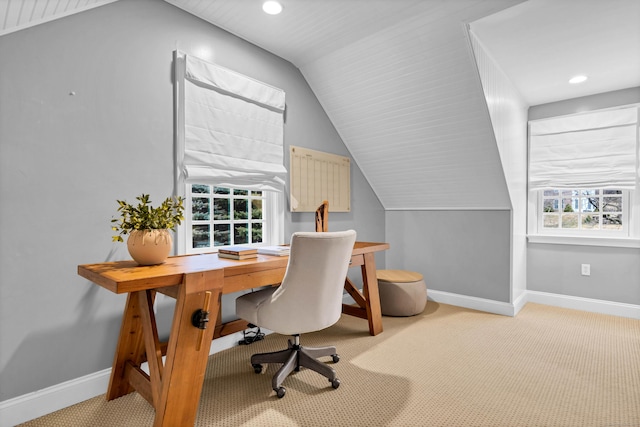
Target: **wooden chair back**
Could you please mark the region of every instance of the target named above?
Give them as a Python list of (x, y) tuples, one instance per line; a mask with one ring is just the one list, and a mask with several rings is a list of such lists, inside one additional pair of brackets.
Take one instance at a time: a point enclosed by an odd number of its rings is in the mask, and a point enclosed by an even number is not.
[(317, 209), (315, 213), (316, 232), (328, 232), (328, 208), (329, 204), (326, 199)]

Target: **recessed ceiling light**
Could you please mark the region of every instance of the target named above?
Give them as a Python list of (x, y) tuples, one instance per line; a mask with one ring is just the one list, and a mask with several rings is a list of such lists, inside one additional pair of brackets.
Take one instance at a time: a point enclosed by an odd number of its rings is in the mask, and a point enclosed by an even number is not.
[(267, 1), (263, 3), (263, 11), (268, 14), (272, 15), (276, 15), (282, 12), (283, 8), (283, 6), (277, 1)]
[(569, 80), (570, 85), (571, 84), (578, 84), (584, 82), (588, 79), (588, 77), (584, 75), (578, 75), (573, 77)]

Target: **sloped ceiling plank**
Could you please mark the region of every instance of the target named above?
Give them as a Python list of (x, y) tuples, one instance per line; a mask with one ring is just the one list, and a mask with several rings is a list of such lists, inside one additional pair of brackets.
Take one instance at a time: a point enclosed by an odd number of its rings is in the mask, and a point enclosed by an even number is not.
[(118, 0), (5, 0), (0, 2), (0, 36), (6, 34), (46, 22), (66, 16), (110, 3)]
[[(441, 0), (303, 0), (283, 1), (285, 12), (278, 16), (271, 16), (266, 20), (260, 6), (261, 1), (215, 0), (164, 0), (276, 54), (300, 67), (332, 51), (390, 25), (393, 25), (411, 16), (413, 6), (421, 4), (426, 8), (435, 7)], [(291, 40), (293, 34), (296, 40)]]
[(456, 11), (444, 6), (426, 11), (415, 9), (412, 17), (316, 60), (301, 69), (310, 85), (386, 209), (508, 209), (510, 202), (499, 156), (484, 97), (463, 23), (516, 3), (501, 1), (458, 1)]

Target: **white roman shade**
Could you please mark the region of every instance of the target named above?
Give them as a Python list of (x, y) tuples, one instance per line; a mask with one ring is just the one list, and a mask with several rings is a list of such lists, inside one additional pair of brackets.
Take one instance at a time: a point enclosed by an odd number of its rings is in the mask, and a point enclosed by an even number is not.
[(223, 186), (260, 190), (283, 191), (287, 172), (284, 166), (283, 137), (283, 116), (285, 108), (285, 93), (281, 90), (251, 78), (180, 52), (175, 52), (176, 100), (176, 149), (178, 174), (184, 182), (212, 184)]
[(534, 190), (549, 188), (604, 188), (635, 189), (638, 173), (638, 107), (630, 107), (619, 109), (607, 110), (570, 116), (539, 120), (530, 122), (529, 189)]

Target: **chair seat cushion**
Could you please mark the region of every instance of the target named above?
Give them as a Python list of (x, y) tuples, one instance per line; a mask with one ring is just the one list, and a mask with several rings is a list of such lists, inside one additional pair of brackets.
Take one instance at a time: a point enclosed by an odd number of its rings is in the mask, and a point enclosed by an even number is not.
[(279, 288), (275, 287), (270, 287), (242, 295), (236, 299), (236, 315), (254, 325), (260, 325), (261, 323), (258, 317), (259, 310), (256, 308), (264, 301), (271, 298), (272, 294)]
[(236, 315), (250, 323), (284, 335), (302, 334), (323, 329), (336, 322), (339, 315), (333, 320), (310, 318), (304, 315), (305, 312), (309, 312), (311, 308), (303, 304), (298, 305), (285, 310), (274, 310), (274, 305), (269, 303), (277, 299), (279, 295), (274, 295), (279, 289), (279, 287), (270, 287), (239, 296), (236, 300)]

